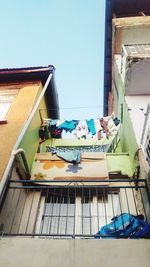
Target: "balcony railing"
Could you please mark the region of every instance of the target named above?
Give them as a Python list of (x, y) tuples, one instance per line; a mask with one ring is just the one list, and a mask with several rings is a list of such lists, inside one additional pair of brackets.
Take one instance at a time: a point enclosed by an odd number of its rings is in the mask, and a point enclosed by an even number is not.
[(0, 230), (2, 236), (25, 236), (55, 238), (93, 238), (100, 228), (102, 226), (108, 224), (111, 220), (111, 218), (126, 212), (135, 215), (143, 214), (146, 220), (150, 221), (149, 198), (149, 194), (146, 181), (144, 180), (138, 180), (138, 187), (135, 180), (109, 180), (109, 185), (106, 186), (102, 185), (103, 181), (94, 181), (95, 185), (92, 185), (92, 181), (88, 181), (91, 185), (85, 186), (83, 181), (81, 182), (78, 181), (73, 183), (70, 180), (70, 186), (61, 185), (57, 185), (57, 182), (49, 182), (49, 186), (45, 185), (43, 181), (18, 181), (12, 180), (9, 184), (6, 194), (1, 207), (0, 222)]

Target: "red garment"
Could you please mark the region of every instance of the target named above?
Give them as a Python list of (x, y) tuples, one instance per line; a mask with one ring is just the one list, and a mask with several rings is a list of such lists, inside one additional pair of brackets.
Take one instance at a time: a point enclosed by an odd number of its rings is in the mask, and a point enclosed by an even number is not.
[(102, 118), (100, 120), (101, 127), (103, 128), (103, 132), (106, 133), (106, 137), (108, 140), (109, 136), (109, 133), (107, 128), (108, 122), (106, 121)]

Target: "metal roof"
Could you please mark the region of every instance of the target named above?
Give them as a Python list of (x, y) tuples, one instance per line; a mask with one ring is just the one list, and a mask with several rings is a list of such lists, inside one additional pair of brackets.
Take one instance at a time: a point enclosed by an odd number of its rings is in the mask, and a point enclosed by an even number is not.
[(54, 72), (55, 68), (53, 65), (49, 65), (47, 66), (30, 67), (18, 68), (6, 68), (0, 69), (0, 83), (9, 82), (23, 81), (30, 80), (41, 80), (44, 84), (49, 74)]

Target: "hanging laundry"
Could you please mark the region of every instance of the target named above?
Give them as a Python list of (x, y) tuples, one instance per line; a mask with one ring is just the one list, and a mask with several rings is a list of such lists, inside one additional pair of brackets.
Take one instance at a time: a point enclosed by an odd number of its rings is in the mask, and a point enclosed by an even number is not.
[(87, 124), (85, 120), (83, 121), (79, 121), (79, 122), (76, 128), (76, 133), (75, 134), (78, 139), (83, 138), (85, 138), (85, 140), (88, 134), (89, 133)]
[[(103, 138), (107, 138), (108, 140), (109, 136), (111, 136), (115, 134), (118, 129), (119, 128), (115, 126), (119, 124), (119, 122), (120, 122), (118, 118), (114, 118), (114, 114), (110, 116), (104, 117), (103, 118), (94, 120), (95, 119), (84, 120), (78, 121), (80, 120), (72, 120), (68, 121), (68, 120), (48, 119), (44, 119), (43, 125), (45, 125), (51, 134), (52, 139), (53, 138), (61, 138), (61, 134), (63, 130), (70, 133), (75, 130), (75, 134), (78, 139), (82, 138), (86, 139), (88, 137), (92, 137), (96, 135), (97, 133), (97, 139), (100, 140)], [(44, 134), (42, 128), (39, 133), (40, 137), (41, 135), (41, 140), (45, 140)]]
[(58, 152), (56, 154), (57, 156), (64, 160), (68, 162), (70, 162), (74, 164), (76, 164), (80, 163), (81, 159), (81, 154), (80, 152), (75, 150), (75, 151)]
[(40, 142), (42, 142), (49, 138), (48, 129), (47, 131), (47, 126), (46, 125), (42, 125), (39, 130), (39, 134)]
[(100, 123), (100, 119), (96, 119), (94, 122), (95, 124), (95, 128), (97, 132), (104, 130), (103, 129)]
[(97, 134), (98, 141), (99, 140), (103, 139), (102, 138), (102, 133), (103, 129), (100, 123), (100, 121), (101, 120), (97, 119), (93, 122), (95, 123), (95, 127)]
[(107, 129), (108, 127), (109, 135), (113, 136), (114, 135), (115, 135), (118, 130), (118, 128), (115, 124), (113, 120), (114, 119), (110, 119), (108, 122)]
[(116, 116), (113, 120), (115, 125), (118, 126), (120, 122), (120, 121)]
[(107, 140), (109, 138), (109, 134), (107, 126), (108, 124), (108, 122), (103, 119), (105, 118), (101, 118), (100, 121), (101, 126), (103, 129), (103, 131), (106, 135)]
[(102, 136), (101, 129), (99, 132), (98, 130), (97, 136), (98, 140), (101, 140)]
[(57, 125), (58, 120), (52, 120), (48, 122), (48, 130), (49, 130), (51, 134), (51, 138), (60, 138), (61, 136), (62, 130), (57, 128), (56, 123)]
[(89, 132), (91, 132), (92, 135), (95, 135), (96, 133), (95, 124), (94, 123), (94, 119), (89, 119), (91, 120), (86, 120), (87, 125)]
[(76, 127), (79, 121), (77, 120), (73, 120), (69, 121), (65, 120), (63, 123), (58, 126), (58, 129), (61, 129), (67, 131), (65, 132), (70, 132), (71, 133)]
[(64, 120), (58, 120), (56, 125), (57, 127), (64, 123), (66, 121)]

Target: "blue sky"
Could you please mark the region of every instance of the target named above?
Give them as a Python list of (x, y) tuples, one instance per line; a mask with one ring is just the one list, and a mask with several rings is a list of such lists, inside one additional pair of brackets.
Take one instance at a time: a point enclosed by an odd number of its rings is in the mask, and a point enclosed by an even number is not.
[(104, 32), (105, 0), (45, 0), (41, 1), (37, 0), (28, 0), (24, 1), (16, 0), (6, 0), (0, 2), (0, 27), (1, 31), (0, 54), (0, 68), (35, 66), (43, 66), (53, 64), (56, 68), (56, 83), (58, 92), (62, 118), (71, 119), (85, 119), (99, 117), (102, 115), (103, 107), (103, 88)]

